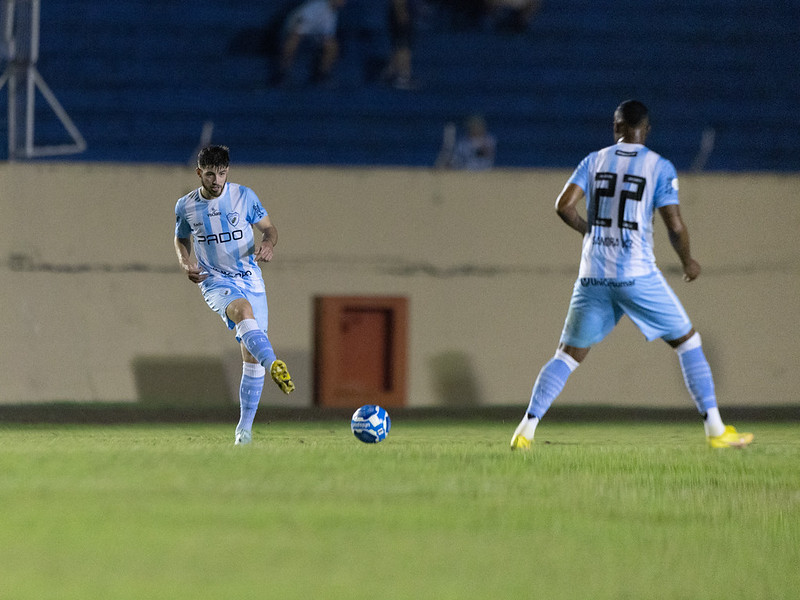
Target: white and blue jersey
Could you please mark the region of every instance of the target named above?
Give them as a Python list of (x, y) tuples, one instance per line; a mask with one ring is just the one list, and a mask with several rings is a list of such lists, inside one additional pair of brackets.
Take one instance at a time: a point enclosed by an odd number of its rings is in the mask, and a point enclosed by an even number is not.
[(671, 162), (640, 144), (619, 143), (588, 155), (580, 164), (567, 183), (577, 184), (585, 192), (588, 229), (584, 237), (579, 275), (575, 285), (560, 341), (569, 346), (587, 348), (601, 341), (616, 325), (625, 313), (632, 320), (649, 341), (660, 337), (668, 341), (678, 339), (692, 329), (691, 321), (679, 300), (657, 267), (653, 250), (653, 222), (655, 209), (678, 203), (678, 185), (676, 171)]
[(671, 162), (641, 144), (618, 143), (587, 156), (575, 170), (568, 182), (578, 185), (584, 192), (586, 199), (588, 230), (584, 237), (580, 269), (580, 278), (623, 279), (648, 275), (657, 270), (653, 248), (653, 220), (655, 208), (678, 203), (678, 183), (676, 171)]
[(201, 286), (212, 279), (222, 278), (244, 289), (256, 292), (264, 292), (264, 284), (260, 269), (254, 258), (255, 245), (252, 225), (265, 217), (267, 213), (257, 195), (249, 188), (233, 183), (227, 183), (220, 197), (207, 200), (202, 195), (199, 188), (179, 199), (176, 205), (176, 237), (185, 239), (192, 236), (194, 252), (201, 270), (208, 273), (209, 277)]

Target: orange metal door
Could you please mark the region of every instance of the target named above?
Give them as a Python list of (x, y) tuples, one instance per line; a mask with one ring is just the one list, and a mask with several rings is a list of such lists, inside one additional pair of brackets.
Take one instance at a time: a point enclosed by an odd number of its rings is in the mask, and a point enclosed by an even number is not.
[(405, 406), (406, 397), (407, 324), (408, 302), (406, 297), (325, 297), (315, 298), (315, 404), (329, 407), (356, 408), (364, 404), (378, 404), (385, 407)]

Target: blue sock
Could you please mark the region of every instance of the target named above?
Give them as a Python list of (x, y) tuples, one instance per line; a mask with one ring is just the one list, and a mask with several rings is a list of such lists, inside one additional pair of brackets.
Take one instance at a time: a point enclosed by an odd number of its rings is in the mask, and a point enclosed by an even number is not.
[(541, 419), (562, 390), (569, 376), (580, 364), (560, 349), (556, 354), (541, 370), (534, 384), (527, 413), (531, 416)]
[(265, 332), (259, 328), (257, 322), (253, 319), (246, 319), (239, 322), (236, 326), (237, 334), (246, 348), (259, 362), (264, 368), (269, 368), (276, 358), (275, 353)]
[(704, 415), (712, 408), (717, 406), (714, 383), (711, 369), (703, 351), (699, 334), (695, 335), (675, 349), (677, 353), (686, 386), (699, 412)]
[(253, 423), (258, 407), (264, 383), (264, 379), (266, 371), (262, 365), (250, 363), (243, 363), (243, 370), (239, 393), (240, 407), (240, 419), (236, 428), (237, 431), (242, 430), (251, 431)]

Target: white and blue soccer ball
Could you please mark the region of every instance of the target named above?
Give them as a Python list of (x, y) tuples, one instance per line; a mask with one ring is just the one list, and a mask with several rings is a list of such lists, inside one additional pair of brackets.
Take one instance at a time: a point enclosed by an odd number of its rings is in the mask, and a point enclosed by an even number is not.
[(353, 415), (351, 421), (351, 429), (356, 438), (365, 443), (376, 443), (384, 440), (387, 436), (391, 427), (391, 420), (386, 410), (378, 405), (363, 405)]

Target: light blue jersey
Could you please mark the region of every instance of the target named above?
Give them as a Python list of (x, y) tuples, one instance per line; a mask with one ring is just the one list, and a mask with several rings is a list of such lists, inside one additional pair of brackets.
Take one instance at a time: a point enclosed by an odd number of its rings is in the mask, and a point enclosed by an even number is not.
[(676, 171), (671, 162), (641, 144), (619, 143), (588, 155), (575, 170), (568, 182), (578, 185), (585, 193), (589, 229), (584, 237), (579, 278), (622, 279), (648, 275), (657, 270), (653, 248), (653, 221), (655, 208), (678, 203), (678, 183)]
[(251, 292), (263, 293), (265, 288), (260, 268), (254, 258), (255, 245), (252, 225), (265, 217), (267, 213), (257, 195), (249, 188), (233, 183), (227, 183), (220, 197), (208, 200), (203, 197), (199, 188), (179, 199), (175, 207), (176, 217), (175, 235), (179, 238), (193, 237), (193, 248), (201, 270), (208, 273), (210, 277), (201, 284), (201, 288), (208, 287), (219, 281), (224, 281)]

